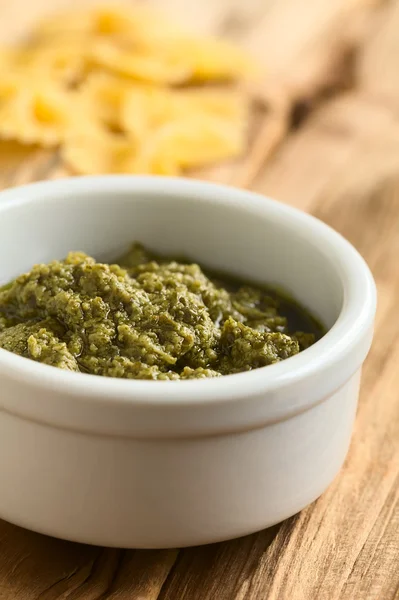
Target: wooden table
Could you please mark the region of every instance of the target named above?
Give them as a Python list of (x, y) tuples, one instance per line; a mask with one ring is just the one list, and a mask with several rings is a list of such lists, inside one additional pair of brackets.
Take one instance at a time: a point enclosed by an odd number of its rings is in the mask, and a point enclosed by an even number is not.
[[(390, 600), (399, 597), (399, 259), (399, 1), (355, 0), (211, 0), (204, 1), (164, 0), (163, 5), (204, 31), (222, 33), (243, 43), (267, 62), (268, 76), (256, 92), (260, 100), (256, 127), (248, 155), (235, 164), (208, 170), (205, 177), (248, 187), (308, 211), (332, 225), (351, 240), (370, 264), (380, 290), (375, 342), (365, 367), (361, 396), (352, 445), (343, 470), (325, 494), (302, 513), (266, 531), (231, 542), (187, 550), (129, 551), (89, 547), (55, 540), (0, 522), (0, 600), (236, 600)], [(65, 176), (56, 153), (26, 150), (4, 143), (0, 148), (0, 186), (6, 187), (33, 180)], [(0, 34), (10, 41), (40, 15), (52, 8), (82, 4), (82, 0), (0, 0)]]

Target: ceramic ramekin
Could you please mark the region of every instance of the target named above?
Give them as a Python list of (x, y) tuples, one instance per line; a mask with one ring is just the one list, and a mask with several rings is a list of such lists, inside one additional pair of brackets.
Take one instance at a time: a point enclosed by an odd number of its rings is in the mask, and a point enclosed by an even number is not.
[(373, 279), (363, 259), (347, 241), (320, 221), (287, 206), (246, 191), (199, 182), (168, 178), (103, 176), (39, 183), (0, 193), (0, 284), (38, 263), (62, 257), (70, 250), (83, 250), (99, 258), (111, 259), (136, 239), (161, 252), (185, 254), (201, 263), (251, 279), (283, 286), (324, 322), (330, 331), (311, 348), (283, 362), (246, 373), (206, 380), (153, 382), (110, 379), (59, 370), (0, 350), (0, 518), (39, 532), (76, 541), (119, 547), (158, 548), (200, 544), (228, 539), (265, 528), (291, 516), (316, 499), (332, 481), (342, 465), (348, 449), (357, 403), (361, 368), (372, 339), (376, 294)]

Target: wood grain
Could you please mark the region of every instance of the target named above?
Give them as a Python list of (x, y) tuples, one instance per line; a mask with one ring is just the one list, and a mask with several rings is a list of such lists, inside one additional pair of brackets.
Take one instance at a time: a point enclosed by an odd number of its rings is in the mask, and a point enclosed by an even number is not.
[[(224, 34), (243, 43), (268, 66), (268, 77), (252, 91), (258, 105), (249, 151), (240, 161), (210, 169), (196, 176), (246, 186), (317, 215), (349, 238), (371, 265), (380, 292), (374, 344), (365, 365), (360, 402), (352, 444), (344, 468), (325, 494), (309, 508), (278, 526), (242, 539), (200, 548), (151, 552), (113, 550), (83, 546), (55, 540), (0, 522), (0, 600), (341, 600), (393, 600), (399, 597), (399, 315), (397, 307), (399, 293), (399, 1), (372, 0), (208, 0), (202, 3), (184, 0), (152, 0), (202, 31)], [(0, 145), (0, 187), (67, 175), (56, 154), (6, 143)], [(4, 40), (16, 39), (39, 16), (58, 7), (82, 5), (81, 0), (16, 0), (12, 3), (0, 0), (0, 34)]]

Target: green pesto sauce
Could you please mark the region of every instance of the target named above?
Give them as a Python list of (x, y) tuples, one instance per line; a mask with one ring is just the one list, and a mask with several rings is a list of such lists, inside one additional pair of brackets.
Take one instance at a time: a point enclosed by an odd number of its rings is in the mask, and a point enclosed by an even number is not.
[(113, 264), (103, 264), (81, 252), (71, 252), (65, 260), (36, 265), (28, 272), (0, 289), (0, 347), (30, 359), (60, 368), (111, 377), (158, 380), (170, 380), (214, 377), (246, 371), (275, 363), (294, 355), (311, 345), (324, 334), (322, 326), (298, 304), (280, 292), (209, 271), (186, 261), (161, 257), (134, 243), (130, 251)]

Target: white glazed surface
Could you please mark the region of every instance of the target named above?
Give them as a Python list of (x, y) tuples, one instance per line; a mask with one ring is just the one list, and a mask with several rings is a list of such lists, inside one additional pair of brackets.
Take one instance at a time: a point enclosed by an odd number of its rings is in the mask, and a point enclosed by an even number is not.
[(213, 185), (176, 179), (126, 177), (76, 178), (31, 186), (0, 193), (0, 284), (31, 267), (35, 263), (63, 257), (69, 250), (83, 250), (100, 258), (112, 258), (136, 239), (159, 251), (191, 255), (196, 261), (252, 279), (282, 285), (323, 320), (330, 330), (319, 343), (294, 358), (248, 373), (202, 381), (152, 382), (116, 380), (60, 371), (0, 350), (0, 516), (19, 525), (67, 539), (110, 546), (155, 548), (191, 545), (227, 539), (261, 529), (296, 513), (322, 493), (341, 467), (348, 448), (356, 408), (361, 367), (371, 343), (375, 306), (375, 287), (367, 266), (350, 244), (319, 221), (283, 205), (251, 193)]

